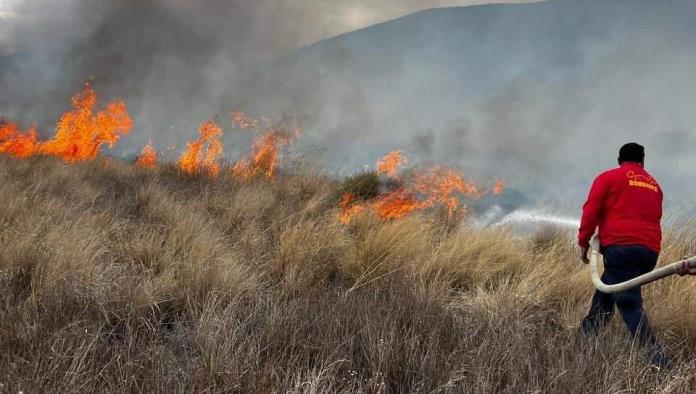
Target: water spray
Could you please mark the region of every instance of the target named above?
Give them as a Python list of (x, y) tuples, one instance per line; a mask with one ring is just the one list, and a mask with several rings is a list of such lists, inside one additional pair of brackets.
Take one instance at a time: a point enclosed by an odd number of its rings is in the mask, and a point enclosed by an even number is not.
[(518, 209), (513, 212), (506, 215), (499, 220), (494, 226), (500, 226), (512, 224), (550, 225), (570, 229), (577, 229), (580, 225), (580, 220), (574, 217), (559, 215), (539, 210)]

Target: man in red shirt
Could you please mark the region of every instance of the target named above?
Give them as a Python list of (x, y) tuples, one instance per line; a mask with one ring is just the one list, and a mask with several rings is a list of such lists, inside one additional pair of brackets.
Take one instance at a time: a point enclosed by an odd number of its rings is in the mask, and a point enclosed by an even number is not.
[[(595, 179), (584, 207), (578, 238), (582, 262), (588, 263), (589, 242), (597, 227), (605, 269), (602, 279), (606, 284), (616, 284), (649, 272), (655, 268), (661, 246), (661, 225), (663, 193), (658, 183), (644, 168), (644, 147), (635, 143), (628, 143), (620, 148), (618, 160), (619, 167), (604, 172)], [(580, 328), (584, 335), (594, 334), (611, 320), (616, 305), (631, 334), (640, 344), (653, 350), (652, 362), (661, 366), (667, 362), (660, 345), (651, 329), (644, 311), (640, 287), (612, 295), (596, 291), (592, 300), (592, 305)]]

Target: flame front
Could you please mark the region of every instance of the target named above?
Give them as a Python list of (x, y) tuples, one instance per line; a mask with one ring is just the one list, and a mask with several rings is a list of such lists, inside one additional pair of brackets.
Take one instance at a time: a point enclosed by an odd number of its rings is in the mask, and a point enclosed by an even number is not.
[[(117, 100), (110, 102), (101, 111), (97, 111), (98, 97), (89, 84), (85, 84), (84, 89), (72, 98), (72, 110), (62, 115), (56, 127), (54, 138), (40, 142), (35, 126), (24, 131), (16, 124), (0, 117), (0, 154), (6, 154), (19, 158), (26, 158), (37, 154), (57, 156), (70, 163), (93, 159), (98, 156), (103, 145), (114, 146), (121, 137), (129, 133), (133, 124), (123, 101)], [(232, 173), (240, 179), (247, 179), (260, 175), (273, 178), (277, 170), (281, 148), (291, 143), (299, 135), (300, 130), (294, 119), (286, 116), (276, 124), (264, 118), (256, 119), (239, 112), (234, 112), (231, 117), (241, 129), (266, 130), (254, 139), (251, 153), (248, 157), (244, 157), (233, 166)], [(222, 129), (214, 121), (206, 121), (199, 126), (199, 138), (188, 143), (185, 150), (178, 160), (178, 166), (181, 171), (190, 174), (202, 172), (214, 177), (220, 173), (220, 160), (223, 154)], [(159, 155), (149, 143), (143, 149), (134, 163), (141, 167), (155, 167)]]
[[(278, 163), (280, 150), (284, 146), (289, 145), (300, 133), (300, 129), (295, 120), (287, 116), (275, 125), (269, 125), (264, 134), (256, 138), (253, 143), (252, 153), (247, 157), (243, 158), (234, 165), (232, 169), (233, 175), (239, 179), (247, 180), (262, 175), (270, 178), (274, 177)], [(245, 128), (245, 125), (251, 124), (257, 126), (263, 122), (250, 118), (240, 113), (235, 113), (233, 118), (241, 128)]]
[(396, 176), (398, 169), (408, 161), (405, 155), (398, 149), (391, 152), (377, 162), (377, 173), (386, 175), (392, 177)]
[(360, 202), (358, 197), (352, 193), (345, 193), (342, 197), (338, 203), (340, 209), (339, 216), (340, 221), (345, 224), (349, 222), (351, 218), (363, 212), (367, 207), (364, 203)]
[(64, 114), (59, 120), (54, 138), (42, 144), (40, 149), (43, 154), (59, 156), (66, 162), (75, 162), (93, 159), (97, 156), (102, 145), (106, 144), (111, 148), (124, 135), (128, 134), (132, 127), (132, 120), (127, 112), (125, 102), (118, 100), (108, 103), (105, 109), (95, 114), (94, 111), (98, 101), (96, 93), (89, 84), (86, 84), (84, 90), (72, 98), (73, 110)]
[[(355, 216), (370, 208), (382, 219), (399, 219), (417, 210), (429, 209), (437, 205), (443, 206), (449, 218), (466, 213), (467, 208), (460, 200), (460, 196), (475, 199), (481, 197), (485, 194), (476, 183), (466, 180), (460, 172), (448, 167), (437, 166), (413, 171), (396, 179), (402, 185), (369, 202), (361, 201), (351, 193), (346, 193), (339, 202), (339, 220), (344, 223), (348, 222)], [(401, 151), (395, 150), (377, 162), (377, 172), (394, 178), (398, 168), (408, 160)], [(496, 181), (492, 191), (495, 195), (503, 192), (504, 186), (503, 181)]]
[(428, 202), (419, 201), (412, 191), (411, 191), (406, 188), (400, 188), (379, 198), (373, 202), (372, 207), (380, 218), (385, 219), (397, 219), (401, 218), (417, 209), (423, 209), (427, 207)]
[(222, 129), (213, 121), (206, 121), (201, 124), (199, 128), (199, 138), (195, 141), (189, 142), (185, 151), (181, 156), (178, 163), (180, 170), (186, 173), (191, 174), (200, 172), (205, 173), (213, 177), (219, 173), (220, 166), (219, 161), (223, 153), (223, 146), (221, 141)]
[[(18, 158), (26, 158), (37, 154), (57, 156), (70, 163), (93, 159), (98, 156), (103, 145), (114, 146), (121, 137), (129, 133), (133, 125), (124, 101), (116, 100), (108, 103), (103, 110), (96, 112), (98, 101), (96, 92), (86, 83), (84, 89), (72, 98), (72, 110), (62, 115), (56, 127), (54, 138), (40, 142), (35, 126), (24, 131), (16, 124), (0, 118), (0, 153), (8, 154)], [(484, 191), (475, 183), (467, 180), (455, 169), (439, 166), (423, 169), (411, 170), (399, 176), (399, 169), (409, 160), (401, 150), (394, 150), (376, 162), (377, 173), (392, 179), (392, 189), (369, 201), (364, 200), (352, 193), (344, 194), (338, 203), (340, 211), (339, 218), (343, 223), (370, 208), (382, 219), (399, 219), (417, 210), (429, 209), (437, 205), (442, 206), (450, 218), (466, 211), (466, 205), (461, 203), (460, 197), (478, 198), (487, 193), (499, 194), (504, 191), (505, 183), (498, 179), (489, 190)], [(293, 118), (285, 116), (276, 125), (264, 118), (256, 119), (239, 112), (233, 112), (232, 119), (240, 129), (265, 130), (254, 138), (251, 153), (237, 162), (231, 170), (235, 177), (245, 180), (260, 176), (272, 178), (276, 175), (281, 149), (294, 141), (300, 135), (300, 128)], [(219, 174), (223, 152), (222, 129), (213, 121), (206, 121), (199, 126), (199, 139), (189, 142), (178, 162), (179, 169), (187, 174), (202, 173), (214, 177)], [(145, 168), (155, 167), (159, 155), (149, 142), (136, 159), (136, 165)]]
[(503, 193), (505, 189), (506, 184), (505, 183), (503, 180), (496, 180), (492, 190), (493, 194), (498, 195)]
[(143, 168), (152, 168), (156, 166), (157, 162), (157, 158), (158, 154), (149, 142), (143, 149), (139, 155), (136, 161), (136, 166)]
[(38, 140), (38, 135), (34, 127), (23, 133), (15, 123), (0, 123), (0, 153), (6, 153), (20, 158), (24, 158), (39, 154), (57, 156), (69, 163), (94, 159), (99, 153), (102, 146), (106, 144), (111, 148), (124, 135), (128, 134), (132, 127), (132, 120), (128, 114), (125, 103), (119, 100), (113, 101), (107, 104), (104, 110), (94, 113), (98, 101), (96, 93), (89, 84), (85, 84), (84, 89), (72, 98), (73, 110), (62, 115), (57, 125), (54, 137), (50, 140), (42, 142)]
[(460, 173), (453, 169), (445, 167), (434, 167), (429, 169), (415, 171), (403, 180), (404, 186), (380, 198), (375, 202), (374, 207), (378, 215), (384, 219), (398, 219), (414, 211), (431, 208), (438, 204), (445, 208), (449, 217), (453, 217), (460, 206), (459, 194), (472, 198), (477, 198), (481, 196), (478, 186), (474, 182), (466, 181)]
[(11, 155), (18, 158), (27, 158), (37, 153), (38, 147), (38, 135), (35, 128), (31, 127), (27, 132), (23, 132), (16, 124), (0, 120), (0, 153)]

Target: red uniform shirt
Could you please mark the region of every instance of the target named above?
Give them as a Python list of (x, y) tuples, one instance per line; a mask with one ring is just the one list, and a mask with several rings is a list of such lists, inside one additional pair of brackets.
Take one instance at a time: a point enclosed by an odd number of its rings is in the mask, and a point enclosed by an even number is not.
[(661, 248), (661, 225), (663, 193), (658, 183), (639, 163), (625, 162), (620, 167), (604, 172), (596, 178), (591, 188), (587, 201), (584, 205), (581, 223), (578, 236), (579, 246), (588, 247), (591, 238), (598, 226), (601, 247), (617, 245), (642, 245), (654, 251), (659, 252)]

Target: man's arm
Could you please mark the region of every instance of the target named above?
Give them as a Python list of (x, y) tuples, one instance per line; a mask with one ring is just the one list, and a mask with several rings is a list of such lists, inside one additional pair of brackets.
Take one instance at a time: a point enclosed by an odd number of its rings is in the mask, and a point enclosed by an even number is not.
[(604, 174), (596, 178), (591, 187), (587, 200), (584, 205), (581, 222), (578, 234), (578, 243), (582, 250), (581, 258), (586, 263), (588, 262), (587, 253), (591, 237), (593, 236), (603, 214), (602, 209), (603, 203), (609, 192), (609, 183)]

